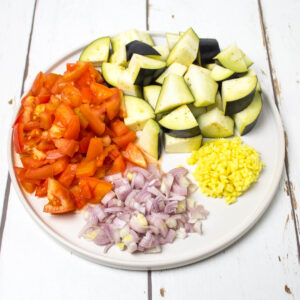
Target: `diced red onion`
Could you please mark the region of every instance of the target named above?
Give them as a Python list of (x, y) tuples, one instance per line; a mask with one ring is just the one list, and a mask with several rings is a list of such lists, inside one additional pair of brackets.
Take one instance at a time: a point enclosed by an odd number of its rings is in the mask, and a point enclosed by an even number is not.
[(112, 191), (111, 191), (105, 195), (102, 199), (101, 202), (104, 206), (107, 205), (108, 202), (115, 197), (115, 193)]

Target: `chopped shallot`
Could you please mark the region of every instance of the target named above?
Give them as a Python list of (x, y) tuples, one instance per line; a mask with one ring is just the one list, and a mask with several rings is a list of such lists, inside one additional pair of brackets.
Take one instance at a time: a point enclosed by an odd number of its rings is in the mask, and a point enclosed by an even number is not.
[(202, 234), (202, 220), (206, 219), (208, 213), (202, 205), (197, 205), (193, 199), (188, 198), (196, 189), (196, 185), (191, 182), (187, 175), (188, 171), (183, 167), (173, 169), (164, 175), (155, 164), (150, 164), (147, 170), (139, 167), (130, 167), (125, 171), (124, 178), (121, 173), (107, 176), (104, 179), (114, 184), (113, 190), (104, 196), (101, 204), (88, 206), (85, 211), (86, 219), (86, 224), (79, 234), (88, 240), (93, 241), (96, 245), (105, 246), (104, 252), (106, 252), (115, 244), (122, 250), (126, 250), (131, 253), (137, 252), (152, 253), (157, 253), (162, 251), (162, 245), (173, 242), (177, 238), (185, 238), (191, 232)]

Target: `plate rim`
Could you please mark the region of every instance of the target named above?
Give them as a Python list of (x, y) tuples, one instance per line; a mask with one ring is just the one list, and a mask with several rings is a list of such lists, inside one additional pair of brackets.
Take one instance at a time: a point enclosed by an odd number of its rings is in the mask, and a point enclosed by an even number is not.
[[(147, 262), (143, 261), (113, 258), (108, 256), (99, 256), (84, 249), (63, 238), (62, 236), (53, 230), (35, 213), (26, 199), (15, 175), (13, 164), (13, 156), (14, 152), (12, 138), (12, 126), (9, 128), (7, 148), (8, 158), (8, 168), (12, 183), (20, 201), (33, 220), (53, 239), (66, 249), (70, 250), (77, 255), (92, 262), (114, 268), (141, 271), (144, 270), (159, 270), (175, 268), (191, 264), (205, 259), (216, 254), (226, 248), (233, 244), (251, 229), (261, 218), (273, 200), (283, 173), (285, 154), (285, 143), (283, 126), (279, 111), (273, 99), (273, 101), (268, 97), (263, 97), (268, 101), (276, 123), (277, 134), (279, 142), (279, 150), (278, 148), (279, 158), (275, 170), (277, 171), (273, 176), (272, 183), (270, 187), (271, 191), (267, 198), (254, 214), (247, 216), (246, 220), (227, 234), (210, 245), (210, 247), (200, 254), (195, 251), (187, 257), (179, 260), (169, 259), (162, 265), (158, 260), (158, 262), (151, 260)], [(45, 73), (47, 73), (52, 69), (61, 65), (65, 60), (81, 51), (87, 45), (84, 45), (68, 53), (47, 66)], [(12, 115), (11, 125), (13, 125), (16, 117), (20, 109), (20, 102), (19, 100)], [(155, 31), (143, 31), (154, 37), (164, 37), (166, 33)], [(26, 92), (19, 98), (21, 99), (28, 93)]]

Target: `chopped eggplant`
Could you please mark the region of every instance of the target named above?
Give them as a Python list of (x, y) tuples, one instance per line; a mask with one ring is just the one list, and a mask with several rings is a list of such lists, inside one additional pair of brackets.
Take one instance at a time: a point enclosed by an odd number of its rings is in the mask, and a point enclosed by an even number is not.
[(149, 57), (160, 60), (165, 61), (166, 61), (169, 54), (169, 50), (168, 46), (164, 45), (159, 45), (152, 47), (161, 55), (157, 56), (149, 56)]
[(153, 109), (155, 109), (158, 98), (161, 90), (161, 86), (155, 85), (148, 85), (150, 86), (145, 86), (143, 89), (143, 94), (146, 101), (151, 105)]
[(226, 115), (231, 115), (239, 112), (246, 108), (251, 102), (254, 96), (255, 91), (257, 83), (257, 76), (247, 76), (239, 78), (236, 79), (226, 80), (222, 82), (222, 90), (223, 110)]
[(181, 105), (191, 103), (195, 101), (182, 76), (174, 74), (169, 74), (164, 80), (160, 94), (156, 105), (155, 112), (156, 114), (168, 111), (172, 109)]
[(195, 118), (198, 118), (199, 116), (207, 111), (207, 107), (197, 107), (192, 103), (190, 104), (188, 104), (188, 106)]
[(172, 136), (186, 138), (195, 136), (200, 134), (200, 129), (198, 125), (197, 121), (191, 111), (187, 105), (182, 105), (163, 117), (159, 122), (165, 132)]
[(186, 66), (176, 62), (175, 62), (169, 66), (156, 80), (157, 83), (162, 84), (165, 78), (166, 77), (170, 74), (176, 74), (180, 76), (183, 76), (187, 69), (187, 67)]
[(160, 53), (154, 49), (154, 48), (147, 44), (143, 42), (135, 40), (127, 44), (126, 47), (127, 60), (128, 62), (131, 58), (133, 54), (148, 55), (153, 55), (160, 56)]
[(217, 40), (216, 39), (206, 38), (200, 38), (198, 55), (197, 56), (197, 61), (199, 65), (202, 65), (210, 63), (214, 61), (213, 57), (214, 58), (220, 51), (220, 48)]
[(194, 65), (190, 65), (188, 70), (184, 77), (184, 78), (192, 93), (195, 99), (194, 105), (197, 107), (202, 106), (206, 106), (214, 103), (216, 95), (218, 88), (218, 84), (212, 79), (210, 75), (210, 71), (206, 69), (199, 66)]
[(206, 110), (209, 111), (217, 107), (219, 110), (223, 112), (224, 115), (223, 108), (223, 103), (222, 98), (220, 92), (217, 92), (216, 96), (215, 103), (210, 105), (206, 107)]
[(166, 67), (166, 63), (162, 61), (146, 57), (138, 54), (134, 54), (132, 57), (128, 66), (128, 71), (130, 74), (132, 84), (133, 83), (136, 85), (141, 85), (143, 86), (151, 84), (165, 69)]
[(141, 98), (130, 96), (125, 96), (124, 99), (126, 108), (127, 116), (124, 120), (126, 126), (132, 130), (137, 131), (143, 129), (146, 123), (149, 119), (154, 119), (155, 115), (153, 110), (149, 104)]
[(160, 127), (157, 122), (156, 123), (153, 119), (149, 119), (146, 123), (140, 136), (138, 139), (137, 144), (141, 149), (151, 156), (156, 159), (160, 159), (159, 158), (161, 154), (161, 150), (162, 146), (161, 147), (160, 131), (161, 133)]
[(83, 51), (80, 56), (79, 60), (82, 61), (92, 62), (96, 67), (101, 66), (102, 63), (108, 61), (109, 54), (110, 48), (110, 37), (103, 37), (98, 39), (97, 39), (88, 45)]
[(234, 133), (234, 123), (231, 117), (227, 116), (224, 116), (223, 112), (218, 109), (219, 108), (214, 108), (206, 113), (199, 116), (198, 121), (201, 132), (203, 136), (203, 137), (212, 138), (222, 138), (232, 136)]
[(172, 49), (178, 41), (180, 39), (180, 35), (178, 34), (170, 33), (166, 33), (166, 38), (169, 50), (171, 51)]
[(251, 131), (253, 127), (254, 127), (261, 112), (262, 108), (262, 100), (259, 92), (256, 92), (254, 98), (249, 106), (243, 110), (238, 113), (233, 115), (233, 117), (237, 130), (238, 131), (240, 135), (244, 135)]
[(126, 57), (126, 50), (125, 45), (120, 47), (110, 56), (109, 62), (115, 64), (119, 65), (127, 67), (126, 66), (128, 65)]
[[(257, 76), (256, 72), (252, 69), (249, 69), (247, 73), (242, 75), (241, 77), (252, 76)], [(257, 81), (256, 91), (261, 92), (261, 87), (259, 81)]]
[(218, 82), (218, 81), (222, 81), (227, 79), (231, 79), (235, 77), (236, 77), (236, 73), (233, 71), (229, 69), (228, 69), (216, 64), (212, 64), (214, 65), (211, 71), (211, 76), (214, 80)]
[(172, 63), (177, 62), (187, 66), (188, 67), (196, 59), (199, 47), (199, 38), (192, 28), (189, 28), (180, 38), (170, 52), (170, 53), (167, 60), (167, 66), (171, 65)]
[(139, 86), (135, 85), (134, 85), (130, 82), (130, 78), (127, 70), (123, 67), (119, 65), (106, 62), (102, 64), (102, 74), (105, 81), (112, 86), (120, 88), (126, 95), (137, 96), (137, 97), (141, 96), (141, 91)]
[(217, 59), (220, 64), (224, 67), (238, 73), (242, 73), (247, 71), (248, 69), (247, 65), (244, 59), (245, 56), (237, 46), (235, 43), (222, 50), (218, 55), (216, 55), (213, 59)]
[(190, 153), (190, 152), (198, 150), (200, 148), (202, 140), (202, 136), (200, 135), (188, 138), (179, 138), (168, 135), (170, 134), (165, 134), (164, 136), (165, 152), (168, 153)]

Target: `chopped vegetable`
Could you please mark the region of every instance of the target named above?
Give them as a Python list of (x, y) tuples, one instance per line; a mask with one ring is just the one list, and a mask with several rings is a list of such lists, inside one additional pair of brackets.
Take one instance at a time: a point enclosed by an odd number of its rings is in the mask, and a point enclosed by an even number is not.
[(187, 170), (183, 168), (176, 168), (164, 174), (153, 164), (146, 169), (135, 167), (128, 168), (124, 175), (128, 175), (124, 177), (119, 173), (104, 178), (113, 183), (114, 187), (110, 192), (106, 194), (102, 200), (102, 204), (87, 207), (85, 216), (87, 222), (79, 235), (99, 246), (105, 246), (104, 253), (113, 245), (117, 245), (121, 251), (127, 249), (131, 253), (135, 252), (154, 253), (162, 252), (162, 245), (173, 242), (176, 238), (185, 238), (187, 234), (193, 232), (202, 234), (202, 220), (206, 219), (208, 213), (204, 208), (188, 197), (198, 188), (187, 178)]

